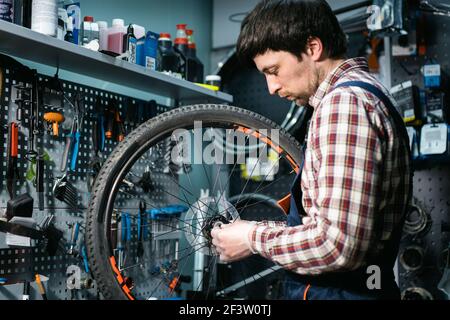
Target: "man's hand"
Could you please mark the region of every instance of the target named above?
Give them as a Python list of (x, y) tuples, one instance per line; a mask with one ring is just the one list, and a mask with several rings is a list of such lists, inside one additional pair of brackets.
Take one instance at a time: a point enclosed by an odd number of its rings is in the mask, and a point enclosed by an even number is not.
[(223, 224), (220, 228), (216, 227), (212, 230), (211, 235), (213, 239), (212, 242), (216, 250), (220, 256), (220, 260), (226, 262), (230, 262), (239, 260), (249, 256), (252, 254), (251, 242), (250, 241), (251, 231), (254, 227), (254, 223), (248, 221), (238, 220), (230, 224)]

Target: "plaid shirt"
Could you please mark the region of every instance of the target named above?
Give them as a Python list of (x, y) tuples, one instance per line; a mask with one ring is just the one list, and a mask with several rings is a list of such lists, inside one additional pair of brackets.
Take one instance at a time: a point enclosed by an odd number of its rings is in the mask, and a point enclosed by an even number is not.
[(303, 194), (302, 202), (307, 216), (303, 218), (303, 225), (291, 227), (278, 223), (265, 221), (257, 223), (251, 231), (251, 245), (253, 251), (298, 274), (320, 274), (328, 272), (353, 270), (365, 265), (369, 249), (381, 246), (380, 235), (377, 240), (374, 229), (375, 218), (382, 214), (384, 219), (381, 229), (381, 240), (388, 240), (395, 226), (401, 221), (403, 209), (407, 202), (409, 187), (409, 159), (406, 146), (400, 140), (393, 121), (386, 106), (374, 95), (358, 87), (348, 87), (332, 90), (337, 84), (349, 81), (362, 81), (370, 83), (381, 89), (390, 98), (389, 92), (369, 73), (367, 62), (364, 58), (353, 58), (345, 61), (332, 72), (320, 85), (316, 93), (311, 97), (309, 103), (315, 109), (310, 123), (301, 182)]

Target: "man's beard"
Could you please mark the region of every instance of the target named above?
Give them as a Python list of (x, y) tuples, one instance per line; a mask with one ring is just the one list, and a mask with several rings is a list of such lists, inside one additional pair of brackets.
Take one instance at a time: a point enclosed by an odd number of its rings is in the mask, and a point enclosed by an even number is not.
[(311, 97), (314, 96), (318, 89), (320, 85), (321, 74), (320, 70), (316, 69), (315, 71), (314, 69), (314, 75), (311, 80), (308, 86), (308, 92), (304, 94), (300, 95), (297, 96), (295, 101), (297, 105), (304, 105), (308, 104)]

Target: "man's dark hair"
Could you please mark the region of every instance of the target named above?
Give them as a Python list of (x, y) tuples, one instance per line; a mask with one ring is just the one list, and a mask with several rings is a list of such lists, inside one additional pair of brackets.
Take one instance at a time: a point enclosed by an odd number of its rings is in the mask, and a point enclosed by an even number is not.
[(295, 55), (300, 59), (300, 54), (305, 52), (307, 43), (310, 37), (316, 37), (320, 39), (329, 58), (341, 58), (345, 56), (347, 49), (347, 39), (333, 11), (325, 0), (262, 0), (243, 21), (237, 45), (237, 55), (244, 62), (251, 62), (258, 54), (263, 54), (268, 50), (289, 52)]

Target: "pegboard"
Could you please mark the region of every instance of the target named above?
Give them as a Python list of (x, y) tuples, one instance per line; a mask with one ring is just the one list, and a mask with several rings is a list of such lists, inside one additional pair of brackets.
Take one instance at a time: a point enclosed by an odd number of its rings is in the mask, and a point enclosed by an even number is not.
[[(58, 250), (54, 256), (49, 256), (41, 242), (32, 240), (32, 247), (7, 247), (5, 240), (5, 234), (0, 232), (0, 278), (7, 278), (12, 285), (0, 286), (0, 299), (20, 299), (22, 295), (22, 280), (33, 281), (34, 275), (38, 273), (49, 278), (45, 285), (48, 299), (101, 299), (94, 280), (91, 289), (67, 290), (67, 267), (74, 265), (82, 270), (82, 279), (92, 279), (91, 275), (85, 272), (83, 260), (79, 255), (69, 255), (67, 251), (71, 236), (71, 224), (80, 223), (80, 232), (76, 248), (78, 252), (84, 242), (84, 225), (85, 213), (90, 197), (87, 184), (87, 176), (89, 172), (89, 164), (94, 153), (91, 138), (97, 98), (102, 106), (107, 106), (114, 99), (123, 118), (126, 134), (138, 127), (144, 117), (150, 118), (168, 110), (166, 106), (156, 104), (156, 109), (144, 112), (144, 108), (150, 108), (147, 102), (61, 79), (63, 90), (70, 101), (78, 94), (81, 95), (84, 112), (76, 170), (70, 172), (68, 179), (77, 190), (78, 198), (76, 209), (55, 198), (52, 191), (56, 178), (62, 176), (60, 165), (65, 143), (65, 135), (70, 132), (74, 111), (70, 104), (54, 91), (49, 90), (43, 91), (39, 118), (42, 123), (44, 112), (55, 111), (64, 113), (65, 120), (60, 126), (60, 135), (56, 137), (43, 127), (37, 143), (49, 156), (50, 160), (45, 162), (44, 175), (44, 210), (39, 210), (35, 187), (25, 177), (31, 163), (27, 160), (29, 117), (28, 107), (24, 107), (24, 111), (19, 128), (18, 166), (19, 176), (15, 183), (15, 196), (28, 192), (34, 200), (33, 218), (38, 225), (49, 215), (54, 215), (54, 226), (64, 234), (60, 241)], [(151, 196), (151, 201), (156, 205), (170, 202), (169, 195), (161, 190), (165, 190), (175, 195), (180, 191), (175, 177), (165, 173), (170, 160), (167, 156), (171, 144), (167, 141), (157, 146), (152, 154), (137, 161), (131, 170), (137, 175), (141, 175), (146, 169), (150, 169), (155, 190)], [(17, 106), (15, 101), (19, 87), (31, 86), (15, 81), (13, 69), (4, 69), (5, 84), (0, 113), (1, 124), (6, 130), (9, 121), (16, 121)], [(122, 194), (116, 201), (116, 207), (131, 213), (138, 213), (139, 201), (135, 196)], [(8, 134), (0, 136), (3, 153), (0, 163), (0, 171), (5, 178), (7, 171), (7, 154)], [(103, 163), (119, 142), (115, 139), (105, 139), (105, 149), (99, 155)], [(0, 196), (0, 209), (5, 210), (9, 196), (6, 186), (6, 179), (2, 180)], [(30, 299), (41, 299), (34, 282), (31, 285)], [(149, 287), (139, 286), (135, 291), (138, 296), (148, 293)], [(50, 82), (52, 77), (38, 75), (40, 85)], [(136, 247), (130, 247), (131, 254), (136, 253)], [(132, 108), (137, 113), (127, 116)]]
[[(414, 187), (413, 185), (415, 203), (421, 207), (429, 216), (428, 226), (423, 232), (417, 235), (404, 234), (401, 242), (399, 254), (399, 284), (402, 292), (409, 288), (422, 288), (429, 292), (434, 299), (447, 299), (446, 295), (436, 287), (441, 279), (450, 238), (448, 229), (450, 202), (449, 198), (450, 190), (449, 178), (450, 172), (450, 162), (441, 159), (431, 160), (425, 164), (415, 162)], [(392, 57), (392, 86), (396, 85), (409, 80), (420, 89), (424, 89), (424, 81), (421, 69), (425, 64), (431, 62), (440, 64), (444, 82), (444, 89), (448, 92), (448, 77), (450, 70), (449, 48), (450, 44), (450, 17), (438, 16), (424, 13), (424, 22), (426, 38), (426, 56), (406, 56)], [(414, 258), (420, 266), (412, 268), (407, 264), (402, 263), (402, 258), (408, 250), (421, 254)]]
[(449, 217), (450, 203), (448, 196), (450, 193), (450, 183), (447, 177), (450, 176), (450, 166), (445, 166), (439, 165), (430, 169), (422, 170), (416, 170), (414, 177), (414, 201), (428, 216), (427, 226), (423, 232), (415, 235), (405, 234), (403, 235), (399, 252), (399, 257), (405, 254), (405, 251), (413, 247), (418, 247), (417, 252), (422, 251), (423, 256), (417, 263), (417, 268), (411, 268), (411, 263), (407, 262), (406, 267), (401, 261), (399, 264), (399, 283), (402, 291), (412, 287), (424, 288), (432, 295), (434, 299), (446, 299), (445, 294), (438, 289), (437, 286), (441, 278), (445, 264), (448, 245), (450, 241), (450, 235), (448, 227), (450, 221)]

